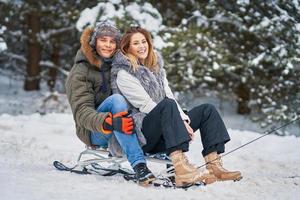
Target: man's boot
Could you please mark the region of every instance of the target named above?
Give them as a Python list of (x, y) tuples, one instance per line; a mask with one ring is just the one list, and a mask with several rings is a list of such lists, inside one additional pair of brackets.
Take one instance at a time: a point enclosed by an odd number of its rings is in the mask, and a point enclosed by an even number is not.
[(133, 168), (136, 174), (135, 175), (136, 178), (139, 185), (143, 186), (147, 186), (151, 184), (155, 179), (155, 178), (154, 174), (150, 171), (145, 163), (139, 163)]
[(207, 163), (206, 167), (209, 171), (212, 174), (220, 181), (232, 180), (237, 181), (243, 178), (240, 171), (229, 171), (223, 168), (221, 158), (217, 153), (218, 152), (212, 152), (204, 157), (206, 163)]
[(177, 187), (180, 187), (192, 184), (194, 184), (197, 182), (202, 182), (206, 184), (209, 184), (214, 182), (217, 180), (215, 176), (209, 173), (207, 170), (201, 171), (194, 166), (189, 163), (186, 157), (182, 151), (181, 150), (177, 150), (177, 151), (171, 153), (170, 156), (171, 159), (174, 167), (175, 173), (175, 182)]

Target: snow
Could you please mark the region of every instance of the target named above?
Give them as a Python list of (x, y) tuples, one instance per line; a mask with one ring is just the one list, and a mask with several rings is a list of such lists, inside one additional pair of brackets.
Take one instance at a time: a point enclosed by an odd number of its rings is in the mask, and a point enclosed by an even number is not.
[(210, 82), (214, 82), (217, 81), (213, 78), (209, 76), (205, 76), (202, 78), (206, 81)]
[(165, 27), (163, 26), (162, 25), (162, 18), (160, 14), (150, 3), (146, 3), (145, 2), (143, 6), (141, 6), (136, 3), (131, 3), (133, 4), (128, 5), (125, 9), (130, 16), (137, 21), (138, 21), (139, 25), (149, 31), (154, 37), (153, 39), (154, 45), (157, 49), (161, 49), (167, 46), (168, 46), (168, 44), (164, 42), (162, 38), (156, 34)]
[(47, 92), (47, 86), (43, 84), (41, 86), (41, 91), (33, 92), (26, 92), (22, 89), (23, 87), (23, 82), (14, 78), (10, 78), (0, 75), (0, 114), (5, 113), (13, 115), (20, 115), (24, 114), (26, 115), (34, 113), (39, 113), (43, 114), (47, 112), (66, 112), (71, 113), (68, 102), (67, 102), (65, 94)]
[[(56, 93), (49, 93), (43, 84), (40, 92), (24, 92), (20, 81), (0, 76), (0, 167), (0, 182), (1, 200), (21, 199), (26, 200), (74, 199), (78, 200), (85, 199), (119, 199), (130, 200), (151, 199), (199, 199), (199, 195), (203, 199), (284, 199), (295, 200), (300, 198), (300, 153), (299, 149), (300, 139), (294, 136), (281, 137), (273, 135), (269, 135), (249, 145), (230, 154), (223, 158), (224, 166), (231, 170), (240, 170), (245, 178), (238, 182), (218, 182), (201, 188), (192, 188), (187, 191), (180, 189), (171, 189), (150, 187), (146, 188), (125, 181), (122, 176), (104, 177), (93, 175), (79, 175), (56, 170), (52, 165), (54, 160), (59, 160), (69, 166), (75, 164), (78, 155), (84, 148), (84, 144), (80, 142), (75, 133), (75, 125), (67, 103), (65, 95)], [(232, 140), (226, 146), (226, 153), (260, 136), (257, 132), (249, 131), (253, 125), (247, 119), (231, 114), (227, 104), (221, 112), (225, 112), (225, 124), (229, 127), (239, 127), (244, 130), (228, 128)], [(203, 164), (201, 153), (202, 148), (198, 131), (195, 140), (191, 145), (188, 155), (191, 162), (199, 166)], [(149, 163), (150, 169), (155, 173), (166, 166)], [(129, 166), (126, 162), (124, 166)], [(214, 103), (213, 99), (210, 103)]]
[(40, 37), (44, 40), (50, 40), (48, 39), (56, 35), (61, 34), (66, 32), (71, 31), (74, 29), (74, 26), (72, 25), (68, 27), (64, 27), (59, 29), (55, 29), (47, 30), (47, 32), (42, 32), (40, 33)]
[[(3, 38), (1, 36), (0, 39), (0, 52), (6, 50), (7, 48), (7, 46)], [(4, 34), (3, 33), (7, 28), (5, 26), (1, 26), (0, 29), (0, 35)]]
[[(94, 25), (97, 19), (97, 17), (99, 13), (100, 8), (103, 7), (104, 3), (99, 3), (98, 5), (92, 8), (87, 8), (82, 11), (78, 20), (76, 24), (76, 28), (80, 31), (82, 31), (83, 30), (85, 26), (90, 25)], [(105, 9), (104, 10), (105, 12)]]
[[(112, 1), (104, 3), (103, 2), (99, 3), (95, 7), (91, 8), (87, 8), (82, 11), (78, 20), (76, 24), (76, 28), (81, 31), (87, 26), (91, 25), (95, 25), (96, 21), (108, 20), (114, 23), (115, 18), (121, 19), (125, 18), (125, 13), (132, 17), (140, 26), (151, 32), (153, 36), (154, 44), (157, 49), (161, 49), (169, 45), (159, 36), (157, 35), (160, 30), (164, 29), (164, 26), (162, 24), (162, 17), (158, 11), (149, 3), (145, 3), (141, 5), (134, 2), (125, 7), (125, 9), (123, 5), (118, 5), (118, 9), (114, 6), (120, 2), (117, 0), (116, 1)], [(133, 20), (132, 25), (135, 25)]]
[(247, 5), (251, 2), (248, 0), (237, 0), (237, 4), (244, 5), (244, 4)]
[[(38, 114), (11, 116), (7, 114), (0, 115), (0, 129), (1, 133), (0, 144), (0, 184), (2, 200), (19, 199), (27, 200), (40, 199), (108, 199), (126, 199), (130, 200), (141, 199), (141, 195), (146, 199), (198, 199), (199, 194), (204, 199), (299, 199), (300, 195), (300, 158), (300, 152), (298, 148), (300, 144), (300, 139), (293, 136), (283, 137), (270, 135), (223, 158), (224, 164), (227, 168), (241, 170), (244, 177), (240, 182), (220, 182), (200, 188), (194, 188), (187, 191), (181, 189), (149, 188), (144, 188), (133, 183), (126, 182), (121, 176), (109, 177), (103, 177), (95, 175), (79, 175), (55, 170), (51, 163), (55, 160), (59, 160), (69, 165), (74, 164), (78, 154), (83, 150), (84, 146), (75, 135), (74, 123), (71, 114), (52, 113), (42, 116)], [(260, 136), (258, 133), (230, 129), (229, 132), (232, 138), (227, 147), (228, 151)], [(196, 140), (192, 143), (188, 156), (192, 162), (198, 165), (203, 163), (201, 156), (201, 146), (199, 134), (196, 134)], [(150, 163), (149, 167), (156, 173), (165, 166), (159, 166)]]
[(266, 17), (264, 17), (261, 22), (259, 26), (262, 28), (265, 28), (269, 26), (270, 24), (270, 20)]
[(216, 70), (220, 69), (220, 65), (216, 62), (213, 62), (213, 69)]
[(262, 53), (259, 55), (251, 61), (251, 64), (254, 65), (258, 65), (260, 61), (264, 58), (265, 54), (266, 53)]
[(297, 0), (293, 0), (293, 2), (297, 10), (300, 10), (299, 1)]
[[(161, 29), (160, 26), (162, 23), (162, 18), (159, 12), (155, 9), (153, 7), (150, 3), (145, 3), (141, 10), (140, 6), (136, 3), (133, 3), (126, 7), (126, 10), (133, 18), (134, 19), (140, 22), (140, 25), (146, 29), (151, 32), (156, 32)], [(150, 15), (149, 13), (151, 13), (155, 14), (155, 17)]]
[(7, 49), (7, 45), (6, 44), (3, 40), (4, 39), (0, 38), (0, 52), (6, 50)]

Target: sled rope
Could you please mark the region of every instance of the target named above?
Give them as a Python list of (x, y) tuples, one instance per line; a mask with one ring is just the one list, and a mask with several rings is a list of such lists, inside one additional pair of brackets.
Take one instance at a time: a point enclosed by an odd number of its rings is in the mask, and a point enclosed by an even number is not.
[[(296, 118), (284, 124), (283, 125), (266, 132), (266, 133), (261, 136), (258, 137), (238, 147), (222, 155), (220, 155), (220, 158), (222, 158), (228, 155), (229, 154), (233, 153), (234, 151), (238, 151), (237, 150), (242, 148), (258, 140), (274, 132), (291, 124), (299, 120), (300, 119), (297, 115)], [(217, 157), (216, 159), (215, 159), (200, 166), (197, 168), (201, 168), (207, 165), (208, 164), (209, 164), (218, 159)]]

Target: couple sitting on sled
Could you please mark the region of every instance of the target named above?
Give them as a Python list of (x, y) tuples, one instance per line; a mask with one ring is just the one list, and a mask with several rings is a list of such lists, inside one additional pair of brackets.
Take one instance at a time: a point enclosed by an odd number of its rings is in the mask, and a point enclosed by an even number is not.
[[(125, 154), (135, 173), (136, 179), (140, 185), (149, 185), (156, 177), (147, 166), (144, 154), (149, 153), (165, 152), (171, 159), (174, 168), (176, 186), (182, 186), (199, 182), (209, 184), (219, 180), (238, 180), (242, 177), (240, 171), (229, 171), (223, 168), (220, 156), (225, 150), (225, 145), (230, 139), (225, 126), (215, 107), (209, 104), (202, 104), (185, 113), (175, 99), (167, 80), (162, 57), (154, 49), (151, 34), (145, 29), (138, 27), (131, 27), (122, 37), (118, 29), (109, 22), (101, 22), (93, 28), (86, 28), (83, 32), (80, 40), (81, 46), (75, 58), (75, 63), (70, 72), (66, 84), (66, 91), (76, 125), (77, 136), (89, 147), (108, 147), (110, 152), (114, 156)], [(201, 170), (189, 163), (185, 154), (189, 149), (189, 145), (194, 136), (194, 132), (199, 129), (203, 146), (202, 154), (207, 164), (205, 170)]]

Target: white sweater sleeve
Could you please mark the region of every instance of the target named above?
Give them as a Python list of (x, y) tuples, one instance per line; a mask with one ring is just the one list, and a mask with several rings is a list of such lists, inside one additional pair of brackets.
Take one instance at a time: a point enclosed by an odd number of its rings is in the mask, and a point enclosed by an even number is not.
[(117, 75), (116, 83), (121, 92), (124, 96), (132, 105), (140, 110), (140, 112), (147, 113), (149, 113), (157, 104), (155, 103), (144, 89), (139, 80), (124, 70), (120, 70)]
[(166, 74), (164, 77), (164, 89), (167, 97), (171, 99), (174, 99), (176, 103), (182, 119), (187, 121), (189, 125), (190, 122), (190, 119), (183, 111), (181, 107), (176, 100), (169, 86), (168, 81), (166, 77)]

